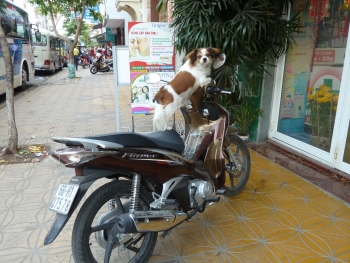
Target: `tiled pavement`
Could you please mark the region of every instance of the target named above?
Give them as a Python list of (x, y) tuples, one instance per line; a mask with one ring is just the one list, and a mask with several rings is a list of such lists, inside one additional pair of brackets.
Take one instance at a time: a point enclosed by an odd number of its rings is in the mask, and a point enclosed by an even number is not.
[[(306, 181), (251, 150), (252, 164), (251, 176), (246, 189), (237, 198), (223, 198), (221, 202), (210, 207), (202, 214), (197, 215), (191, 222), (183, 224), (172, 232), (170, 236), (159, 242), (150, 261), (167, 263), (180, 262), (333, 262), (350, 262), (350, 209), (348, 204)], [(0, 165), (0, 263), (5, 262), (61, 263), (72, 262), (70, 240), (75, 214), (53, 244), (43, 247), (43, 241), (54, 217), (54, 213), (46, 209), (60, 182), (67, 182), (72, 174), (71, 170), (55, 164), (48, 159), (40, 163)], [(20, 144), (50, 144), (52, 149), (61, 146), (50, 142), (50, 136), (76, 136), (112, 132), (116, 130), (113, 78), (112, 73), (91, 75), (88, 71), (79, 69), (77, 73), (78, 78), (73, 80), (67, 79), (65, 70), (50, 79), (47, 83), (27, 93), (16, 101), (16, 117), (19, 133)], [(128, 87), (121, 87), (119, 93), (120, 102), (121, 126), (131, 128), (130, 99)], [(0, 146), (6, 145), (7, 124), (3, 120), (0, 124)], [(150, 123), (149, 117), (134, 118), (137, 127)], [(0, 115), (6, 115), (5, 109), (0, 109)], [(89, 193), (99, 186), (94, 184)]]

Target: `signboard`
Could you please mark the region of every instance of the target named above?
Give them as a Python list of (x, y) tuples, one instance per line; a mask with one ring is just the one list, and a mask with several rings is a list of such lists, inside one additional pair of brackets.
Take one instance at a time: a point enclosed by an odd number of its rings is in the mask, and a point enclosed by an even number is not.
[[(98, 13), (100, 12), (99, 6), (94, 6), (96, 7), (88, 7), (85, 11), (84, 16), (84, 20), (88, 20), (91, 23), (98, 23), (99, 21), (94, 19), (94, 18), (90, 13), (90, 9), (93, 10)], [(73, 11), (71, 11), (71, 19), (75, 19), (75, 16)], [(77, 12), (77, 18), (80, 18), (80, 12)]]
[(173, 43), (173, 32), (168, 23), (144, 22), (129, 22), (128, 26), (129, 38), (130, 77), (131, 87), (130, 85), (132, 113), (134, 115), (144, 115), (153, 114), (154, 108), (153, 99), (159, 88), (166, 84), (166, 82), (162, 82), (154, 84), (146, 84), (144, 81), (144, 75), (150, 72), (155, 72), (161, 75), (163, 81), (170, 81), (174, 78), (175, 72), (175, 55)]

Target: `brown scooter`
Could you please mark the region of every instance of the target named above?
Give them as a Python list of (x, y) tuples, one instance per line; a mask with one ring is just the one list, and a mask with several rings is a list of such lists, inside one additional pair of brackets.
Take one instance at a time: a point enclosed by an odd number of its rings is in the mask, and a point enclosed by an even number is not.
[[(239, 194), (247, 184), (250, 171), (250, 159), (249, 152), (245, 144), (228, 125), (229, 116), (227, 110), (215, 103), (215, 97), (225, 92), (211, 85), (197, 90), (190, 99), (191, 103), (181, 109), (185, 120), (185, 142), (175, 130), (168, 130), (142, 134), (136, 133), (116, 133), (76, 138), (53, 137), (54, 141), (65, 144), (67, 148), (55, 151), (50, 158), (75, 170), (75, 175), (68, 184), (64, 183), (60, 185), (50, 205), (50, 209), (58, 213), (45, 239), (44, 245), (52, 243), (61, 231), (83, 198), (91, 184), (100, 179), (106, 178), (111, 180), (93, 192), (80, 209), (74, 224), (72, 236), (72, 251), (75, 262), (109, 262), (111, 258), (115, 262), (147, 262), (153, 252), (158, 236), (165, 237), (171, 229), (193, 217), (197, 213), (203, 212), (208, 204), (220, 201), (219, 195), (234, 196)], [(160, 81), (159, 75), (150, 73), (144, 77), (147, 83)], [(222, 53), (217, 59), (216, 66), (224, 63), (226, 57)]]

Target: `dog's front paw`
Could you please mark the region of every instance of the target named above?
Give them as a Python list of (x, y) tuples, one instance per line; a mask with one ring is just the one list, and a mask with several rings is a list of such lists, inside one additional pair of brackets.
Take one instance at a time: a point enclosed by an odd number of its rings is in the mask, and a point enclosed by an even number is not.
[(210, 78), (207, 78), (200, 83), (201, 84), (201, 88), (202, 87), (206, 86), (210, 84), (214, 84), (215, 86), (215, 80), (214, 80)]

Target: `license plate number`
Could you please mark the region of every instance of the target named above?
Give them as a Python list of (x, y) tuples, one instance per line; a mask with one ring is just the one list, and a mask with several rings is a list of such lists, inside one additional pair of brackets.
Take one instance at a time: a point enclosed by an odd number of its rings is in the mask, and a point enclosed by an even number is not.
[(64, 215), (67, 215), (73, 202), (79, 188), (79, 185), (69, 184), (63, 183), (61, 184), (60, 184), (52, 201), (49, 208), (51, 210)]

